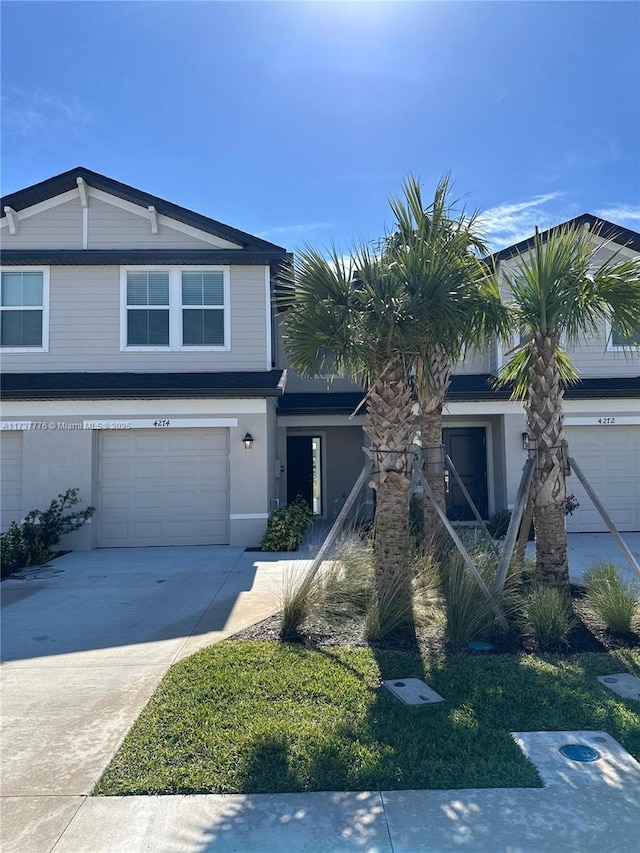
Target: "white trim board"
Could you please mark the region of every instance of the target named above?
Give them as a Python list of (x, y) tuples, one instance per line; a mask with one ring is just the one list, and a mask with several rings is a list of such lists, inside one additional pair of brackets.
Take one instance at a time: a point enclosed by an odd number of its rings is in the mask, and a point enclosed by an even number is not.
[(238, 424), (238, 418), (179, 418), (172, 417), (168, 418), (160, 417), (149, 419), (131, 419), (126, 421), (126, 426), (122, 427), (122, 421), (97, 420), (83, 421), (83, 429), (156, 429), (154, 430), (189, 428), (236, 428)]
[[(159, 213), (157, 217), (158, 224), (193, 237), (205, 243), (211, 244), (217, 248), (242, 249), (242, 245), (224, 239)], [(149, 220), (149, 212), (148, 207), (135, 204), (103, 191), (89, 186), (89, 196), (110, 205)]]
[(266, 322), (266, 370), (272, 370), (272, 328), (271, 285), (271, 273), (270, 268), (267, 264), (264, 269), (265, 275), (265, 300)]
[(579, 426), (595, 426), (603, 428), (627, 425), (640, 425), (640, 415), (616, 415), (612, 416), (600, 415), (601, 416), (579, 417), (565, 417), (564, 422), (564, 427)]
[(233, 417), (244, 414), (267, 414), (267, 402), (265, 398), (250, 399), (244, 398), (223, 400), (219, 399), (186, 399), (146, 400), (53, 400), (3, 401), (2, 406), (2, 416), (4, 420), (14, 421), (41, 417), (46, 420), (54, 420), (57, 416), (64, 417), (68, 416), (94, 420), (111, 418), (121, 420), (137, 416), (154, 418), (172, 416), (228, 416)]
[(244, 520), (262, 520), (270, 518), (268, 513), (245, 513), (243, 514), (230, 514), (229, 517), (231, 521)]
[[(22, 220), (41, 213), (72, 200), (79, 199), (79, 190), (75, 188), (52, 198), (23, 209), (17, 212), (17, 219), (19, 223)], [(8, 221), (4, 216), (0, 224), (0, 228), (8, 227)]]

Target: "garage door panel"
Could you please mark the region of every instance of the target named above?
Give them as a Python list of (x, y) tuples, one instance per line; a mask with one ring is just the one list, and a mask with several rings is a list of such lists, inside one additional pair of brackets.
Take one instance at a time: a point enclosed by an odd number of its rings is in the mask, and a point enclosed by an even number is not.
[(101, 436), (98, 469), (99, 542), (103, 546), (197, 544), (226, 544), (229, 540), (228, 429), (164, 429), (159, 432), (140, 430), (114, 435)]
[[(620, 532), (640, 531), (640, 426), (634, 425), (607, 426), (573, 426), (566, 429), (570, 455), (574, 457)], [(575, 494), (581, 506), (571, 515), (567, 517), (567, 531), (572, 532), (598, 532), (607, 530), (606, 526), (576, 476), (572, 475), (567, 480), (567, 492)]]

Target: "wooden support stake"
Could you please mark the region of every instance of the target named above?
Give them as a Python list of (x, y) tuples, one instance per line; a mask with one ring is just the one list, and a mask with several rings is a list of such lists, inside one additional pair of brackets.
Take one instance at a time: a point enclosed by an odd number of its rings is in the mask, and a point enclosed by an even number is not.
[(525, 505), (529, 494), (534, 471), (535, 461), (530, 457), (525, 464), (511, 517), (493, 585), (493, 592), (499, 594), (503, 592), (509, 567), (515, 546), (517, 534), (521, 523)]
[(365, 484), (372, 470), (372, 464), (371, 460), (367, 460), (363, 469), (352, 489), (346, 501), (335, 520), (321, 547), (313, 561), (305, 578), (304, 584), (310, 583), (313, 578), (319, 570), (321, 563), (325, 560), (338, 537), (348, 514), (355, 503), (358, 495), (360, 491)]
[(576, 475), (616, 541), (623, 552), (635, 573), (640, 577), (640, 566), (619, 533), (612, 520), (608, 514), (583, 473), (573, 457), (569, 457), (568, 460), (572, 470)]
[(463, 482), (450, 456), (445, 454), (445, 461), (453, 473), (459, 486), (473, 513), (476, 519), (479, 523), (486, 536), (491, 548), (497, 555), (499, 552), (477, 508)]
[(524, 560), (529, 533), (533, 519), (533, 514), (534, 508), (532, 495), (530, 491), (520, 528), (517, 547), (515, 552), (518, 560), (522, 562)]
[(418, 477), (423, 487), (425, 496), (429, 499), (460, 553), (469, 571), (475, 580), (484, 595), (490, 603), (493, 610), (500, 625), (506, 630), (508, 630), (508, 624), (505, 617), (491, 592), (486, 585), (474, 563), (441, 507), (437, 501), (422, 471), (418, 471)]
[(409, 505), (412, 497), (416, 490), (417, 486), (419, 482), (419, 478), (417, 473), (420, 469), (425, 460), (421, 458), (414, 462), (414, 465), (408, 495), (408, 499)]

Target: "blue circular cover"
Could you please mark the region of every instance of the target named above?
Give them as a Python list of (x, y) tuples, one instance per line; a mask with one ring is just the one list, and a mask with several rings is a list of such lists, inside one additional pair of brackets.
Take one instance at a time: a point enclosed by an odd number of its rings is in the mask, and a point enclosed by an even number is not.
[(594, 749), (588, 746), (577, 744), (566, 744), (559, 749), (560, 753), (567, 758), (580, 762), (590, 762), (598, 760), (600, 758), (600, 754)]

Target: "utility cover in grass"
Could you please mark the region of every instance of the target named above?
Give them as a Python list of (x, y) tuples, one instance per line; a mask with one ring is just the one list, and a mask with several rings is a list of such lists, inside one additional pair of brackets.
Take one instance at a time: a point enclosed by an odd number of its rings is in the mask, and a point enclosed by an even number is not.
[(399, 678), (401, 679), (386, 680), (382, 682), (394, 695), (407, 705), (419, 705), (430, 704), (444, 701), (443, 697), (430, 687), (423, 680), (416, 678)]
[(617, 673), (610, 675), (598, 677), (598, 680), (606, 687), (626, 699), (631, 699), (640, 700), (640, 678), (628, 673)]

